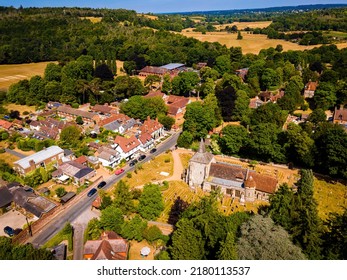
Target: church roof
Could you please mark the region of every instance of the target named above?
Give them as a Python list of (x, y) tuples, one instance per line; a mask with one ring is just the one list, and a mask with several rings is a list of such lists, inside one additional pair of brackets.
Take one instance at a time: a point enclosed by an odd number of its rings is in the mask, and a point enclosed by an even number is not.
[(206, 151), (205, 145), (203, 141), (204, 140), (201, 140), (198, 152), (194, 154), (190, 161), (195, 162), (206, 164), (210, 163), (212, 161), (213, 157), (213, 156), (211, 153), (207, 152)]

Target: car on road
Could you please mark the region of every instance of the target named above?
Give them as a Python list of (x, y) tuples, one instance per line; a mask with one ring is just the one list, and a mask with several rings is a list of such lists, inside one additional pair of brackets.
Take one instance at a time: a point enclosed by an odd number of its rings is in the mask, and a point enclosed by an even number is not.
[(99, 189), (105, 186), (106, 184), (106, 182), (105, 181), (101, 181), (97, 186), (98, 189), (99, 187)]
[(139, 160), (135, 159), (133, 160), (129, 163), (129, 167), (130, 165), (131, 167), (137, 164), (139, 162), (137, 161)]
[(87, 196), (90, 197), (94, 195), (97, 191), (97, 189), (96, 188), (92, 188), (88, 193)]
[(140, 156), (139, 156), (138, 160), (141, 161), (145, 159), (146, 157), (146, 155), (142, 155)]
[(115, 175), (119, 175), (122, 174), (125, 170), (121, 168), (122, 169), (118, 169), (115, 171)]
[(150, 150), (151, 155), (152, 154), (156, 152), (157, 150), (158, 149), (154, 148)]
[(4, 227), (4, 232), (11, 237), (12, 236), (14, 235), (14, 229), (9, 226), (5, 226), (7, 227)]

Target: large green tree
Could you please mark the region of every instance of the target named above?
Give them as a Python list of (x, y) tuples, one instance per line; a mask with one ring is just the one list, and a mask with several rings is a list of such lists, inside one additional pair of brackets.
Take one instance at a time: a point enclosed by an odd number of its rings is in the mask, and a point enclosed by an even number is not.
[(223, 128), (221, 134), (222, 134), (218, 141), (219, 144), (223, 153), (229, 155), (237, 155), (242, 147), (245, 147), (249, 136), (247, 130), (242, 126), (231, 125), (227, 125), (227, 126)]
[(149, 183), (144, 186), (143, 191), (139, 199), (139, 203), (138, 210), (139, 214), (144, 218), (148, 220), (152, 220), (156, 219), (160, 215), (164, 208), (163, 198), (158, 185)]
[(104, 229), (105, 230), (109, 230), (113, 231), (117, 233), (121, 233), (122, 227), (124, 223), (124, 219), (122, 211), (114, 205), (110, 205), (102, 211), (101, 210), (100, 223), (100, 227)]

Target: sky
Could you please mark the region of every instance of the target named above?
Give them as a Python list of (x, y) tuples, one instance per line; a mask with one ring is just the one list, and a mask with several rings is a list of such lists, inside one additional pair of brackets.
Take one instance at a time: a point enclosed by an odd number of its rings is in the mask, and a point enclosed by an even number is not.
[(46, 0), (0, 0), (0, 6), (11, 6), (18, 7), (21, 5), (24, 7), (80, 7), (103, 8), (122, 8), (134, 10), (145, 13), (151, 12), (152, 13), (179, 12), (200, 11), (219, 10), (242, 9), (287, 6), (307, 5), (314, 4), (347, 4), (347, 0), (102, 0), (104, 1), (98, 0), (56, 0), (52, 1)]

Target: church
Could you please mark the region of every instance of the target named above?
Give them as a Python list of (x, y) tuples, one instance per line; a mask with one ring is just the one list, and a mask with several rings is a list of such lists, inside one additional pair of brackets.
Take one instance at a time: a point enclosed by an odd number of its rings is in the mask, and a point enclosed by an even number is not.
[(239, 165), (217, 162), (211, 153), (207, 152), (203, 140), (201, 140), (200, 146), (198, 152), (190, 159), (185, 178), (189, 186), (192, 190), (201, 189), (206, 192), (210, 192), (214, 190), (220, 189), (221, 193), (239, 199), (241, 203), (259, 201), (268, 201), (271, 194), (274, 194), (277, 189), (278, 185), (277, 179), (267, 175), (263, 175), (249, 169), (246, 169)]

